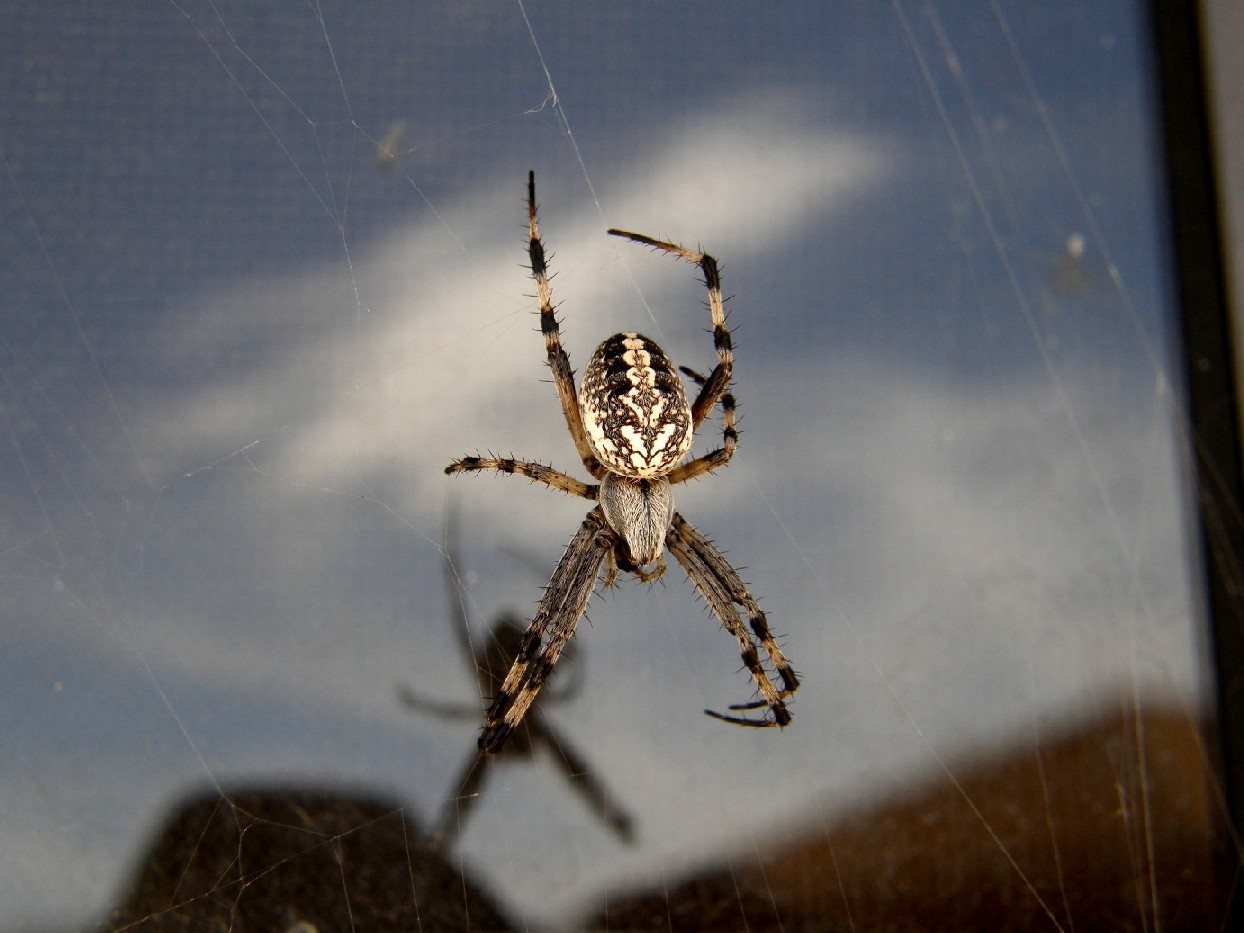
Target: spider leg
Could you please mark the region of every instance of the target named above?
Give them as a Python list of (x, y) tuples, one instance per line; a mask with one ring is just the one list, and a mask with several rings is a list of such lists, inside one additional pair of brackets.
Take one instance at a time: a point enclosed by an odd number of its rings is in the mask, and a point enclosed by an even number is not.
[(456, 640), (464, 662), (470, 671), (477, 668), (477, 653), (473, 640), (467, 606), (467, 597), (460, 572), (462, 564), (459, 549), (460, 512), (455, 500), (446, 513), (443, 535), (443, 553), (444, 581), (451, 612), (451, 620)]
[(692, 428), (697, 429), (726, 392), (731, 381), (733, 360), (731, 336), (726, 326), (718, 263), (714, 257), (706, 253), (691, 251), (677, 244), (614, 228), (607, 231), (610, 235), (622, 237), (674, 255), (700, 267), (709, 296), (709, 307), (713, 328), (714, 345), (719, 361), (706, 380), (701, 383), (701, 390), (692, 406)]
[[(682, 483), (725, 466), (731, 460), (737, 446), (738, 436), (736, 426), (736, 402), (732, 393), (725, 391), (718, 398), (723, 414), (723, 446), (677, 467), (667, 477), (671, 485)], [(707, 384), (707, 379), (688, 367), (680, 367), (681, 371), (702, 387)]]
[(592, 811), (612, 828), (624, 842), (632, 842), (634, 838), (633, 821), (631, 816), (622, 805), (615, 800), (601, 781), (595, 777), (589, 765), (573, 744), (557, 732), (537, 708), (527, 717), (526, 721), (532, 747), (543, 744), (558, 762), (563, 773), (573, 790), (582, 796)]
[(511, 732), (520, 722), (551, 672), (583, 613), (594, 589), (601, 567), (617, 540), (599, 506), (591, 511), (567, 548), (552, 576), (508, 674), (485, 714), (485, 721), (479, 740), (479, 748), (486, 753), (498, 753)]
[(446, 703), (420, 695), (409, 687), (401, 684), (398, 688), (398, 698), (403, 705), (414, 711), (429, 713), (438, 717), (451, 720), (459, 720), (474, 719), (478, 714), (478, 706), (470, 706), (458, 704)]
[[(800, 687), (796, 674), (785, 658), (770, 631), (764, 614), (736, 571), (715, 546), (676, 512), (666, 540), (666, 545), (725, 628), (737, 639), (743, 661), (756, 684), (763, 701), (742, 708), (767, 707), (773, 718), (755, 719), (729, 716), (705, 710), (710, 716), (740, 725), (763, 727), (788, 725), (792, 718), (783, 700)], [(782, 691), (776, 689), (760, 661), (752, 633), (759, 641), (782, 681)], [(748, 632), (735, 608), (736, 603), (746, 612), (752, 632)]]
[[(471, 672), (479, 668), (479, 660), (473, 644), (470, 624), (466, 607), (466, 596), (459, 573), (458, 538), (459, 519), (458, 510), (455, 504), (449, 509), (445, 521), (443, 551), (443, 564), (455, 638), (465, 664)], [(475, 718), (478, 714), (478, 706), (473, 707), (444, 702), (423, 696), (408, 686), (400, 685), (398, 689), (399, 700), (409, 709), (430, 714), (450, 720)]]
[(446, 474), (476, 471), (494, 471), (520, 475), (555, 489), (590, 500), (598, 499), (599, 486), (594, 484), (586, 484), (551, 467), (537, 463), (504, 458), (466, 456), (452, 462), (445, 470)]
[(601, 478), (605, 471), (593, 451), (584, 428), (574, 381), (574, 374), (567, 355), (561, 344), (559, 325), (553, 303), (543, 244), (539, 236), (535, 195), (534, 171), (530, 171), (528, 180), (529, 240), (529, 256), (533, 279), (536, 283), (541, 322), (541, 331), (544, 338), (548, 361), (566, 422), (577, 452), (586, 468), (594, 478)]
[(433, 847), (445, 850), (457, 838), (473, 807), (480, 797), (484, 782), (492, 762), (486, 755), (477, 752), (473, 754), (460, 772), (457, 793), (444, 802), (440, 816), (429, 837)]
[(679, 366), (679, 370), (686, 376), (695, 382), (701, 388), (706, 384), (707, 380), (704, 376), (697, 371), (687, 366)]

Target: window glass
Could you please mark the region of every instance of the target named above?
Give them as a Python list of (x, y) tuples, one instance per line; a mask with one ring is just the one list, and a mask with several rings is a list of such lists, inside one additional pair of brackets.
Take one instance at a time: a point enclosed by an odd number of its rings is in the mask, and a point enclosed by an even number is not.
[[(1216, 925), (1225, 903), (1212, 882), (1222, 805), (1215, 782), (1197, 552), (1193, 540), (1151, 40), (1142, 3), (548, 4), (166, 2), (143, 5), (23, 4), (0, 11), (3, 354), (0, 566), (6, 598), (0, 689), (5, 754), (0, 756), (1, 902), (15, 927), (253, 924), (258, 928), (648, 928), (984, 927), (1000, 919), (1062, 929)], [(599, 587), (547, 686), (501, 756), (477, 762), (475, 740), (496, 684), (480, 672), (505, 620), (523, 630), (593, 502), (513, 476), (444, 474), (462, 456), (514, 456), (590, 482), (548, 371), (528, 253), (527, 173), (533, 171), (561, 338), (576, 374), (609, 334), (636, 331), (705, 377), (717, 365), (708, 295), (696, 266), (605, 234), (611, 226), (670, 240), (717, 257), (733, 346), (738, 448), (728, 466), (674, 489), (676, 509), (738, 569), (799, 678), (786, 729), (744, 729), (706, 716), (759, 698), (739, 648), (671, 555), (661, 582)], [(695, 432), (696, 457), (724, 445), (721, 406)]]

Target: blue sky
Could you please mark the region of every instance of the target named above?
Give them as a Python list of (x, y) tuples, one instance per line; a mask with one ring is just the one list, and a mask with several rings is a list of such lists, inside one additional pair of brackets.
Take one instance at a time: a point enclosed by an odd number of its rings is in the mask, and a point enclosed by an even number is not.
[(475, 727), (423, 720), (396, 702), (401, 683), (469, 704), (479, 698), (456, 656), (441, 577), (444, 515), (460, 506), (469, 603), (479, 632), (503, 608), (527, 614), (587, 505), (509, 477), (442, 475), (452, 457), (487, 450), (577, 467), (544, 365), (523, 249), (525, 172), (534, 169), (568, 351), (578, 367), (609, 333), (635, 328), (657, 339), (677, 362), (704, 370), (713, 360), (703, 293), (692, 270), (603, 235), (613, 225), (702, 246), (722, 260), (736, 345), (742, 443), (728, 470), (679, 490), (679, 509), (741, 565), (804, 678), (791, 730), (746, 734), (704, 719), (700, 710), (750, 698), (734, 647), (676, 569), (652, 589), (632, 582), (593, 600), (579, 634), (585, 693), (553, 715), (635, 811), (641, 843), (622, 850), (543, 763), (499, 771), (461, 843), (467, 861), (517, 912), (563, 918), (604, 886), (678, 869), (723, 845), (764, 845), (771, 822), (825, 818), (994, 741), (1145, 694), (1200, 708), (1197, 597), (1190, 581), (1169, 341), (1172, 329), (1146, 37), (1133, 4), (808, 4), (761, 16), (752, 8), (634, 6), (165, 3), (137, 7), (44, 5), (1, 12), (3, 383), (2, 568), (10, 607), (0, 671), (5, 733), (0, 826), (13, 845), (0, 867), (0, 896), (17, 922), (77, 923), (104, 910), (168, 804), (192, 789), (274, 779), (385, 791), (426, 823), (438, 809)]

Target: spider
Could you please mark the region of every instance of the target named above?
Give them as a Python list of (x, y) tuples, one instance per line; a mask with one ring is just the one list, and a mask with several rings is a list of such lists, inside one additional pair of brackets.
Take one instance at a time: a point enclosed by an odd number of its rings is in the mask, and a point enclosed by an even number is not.
[[(729, 392), (733, 364), (732, 341), (726, 325), (717, 261), (711, 256), (641, 234), (611, 228), (608, 232), (696, 264), (704, 276), (718, 361), (707, 377), (683, 366), (680, 370), (699, 387), (691, 404), (669, 358), (653, 340), (633, 332), (617, 333), (598, 345), (586, 367), (579, 392), (560, 335), (537, 218), (534, 172), (529, 172), (527, 188), (530, 261), (549, 366), (571, 438), (582, 463), (598, 484), (588, 484), (546, 465), (507, 458), (468, 456), (452, 462), (445, 472), (495, 471), (521, 475), (560, 491), (598, 502), (571, 540), (540, 601), (507, 676), (487, 709), (478, 744), (482, 753), (497, 753), (535, 700), (584, 612), (604, 565), (604, 585), (613, 586), (622, 571), (652, 583), (665, 573), (664, 549), (670, 550), (711, 610), (736, 641), (761, 699), (729, 707), (736, 711), (767, 708), (764, 718), (704, 712), (724, 722), (753, 727), (787, 726), (792, 718), (784, 700), (796, 691), (800, 683), (770, 631), (766, 617), (736, 571), (711, 542), (674, 510), (671, 487), (726, 466), (736, 449), (735, 400)], [(693, 433), (719, 404), (723, 412), (723, 446), (683, 463), (692, 448)], [(781, 679), (782, 689), (775, 687), (759, 656), (756, 640)], [(743, 624), (736, 605), (745, 611), (751, 631)]]

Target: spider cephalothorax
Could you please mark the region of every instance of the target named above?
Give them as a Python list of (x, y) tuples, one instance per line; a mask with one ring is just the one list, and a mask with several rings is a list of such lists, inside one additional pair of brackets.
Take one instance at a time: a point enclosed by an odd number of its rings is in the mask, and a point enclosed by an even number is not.
[[(666, 354), (649, 338), (630, 332), (617, 333), (598, 346), (586, 367), (580, 392), (561, 342), (537, 220), (533, 172), (528, 177), (529, 253), (548, 359), (569, 432), (584, 466), (600, 484), (586, 484), (548, 466), (513, 459), (465, 457), (451, 464), (445, 472), (492, 470), (523, 475), (552, 487), (600, 503), (588, 515), (557, 566), (509, 672), (486, 713), (479, 744), (484, 753), (498, 751), (541, 689), (585, 610), (603, 565), (605, 585), (612, 585), (622, 571), (648, 582), (665, 573), (664, 549), (672, 553), (723, 626), (734, 636), (761, 699), (730, 707), (736, 710), (767, 708), (770, 715), (760, 719), (706, 712), (719, 719), (744, 726), (785, 726), (792, 720), (784, 701), (800, 684), (772, 635), (763, 612), (725, 556), (674, 510), (671, 487), (728, 464), (737, 444), (734, 397), (728, 392), (733, 364), (731, 337), (726, 327), (717, 262), (712, 256), (640, 234), (611, 229), (607, 232), (668, 252), (699, 266), (705, 277), (718, 362), (707, 378), (685, 367), (680, 368), (700, 389), (690, 405), (683, 384)], [(687, 462), (695, 430), (719, 404), (723, 414), (723, 446)], [(783, 685), (777, 690), (759, 655), (757, 641)], [(738, 609), (746, 612), (750, 633)]]

